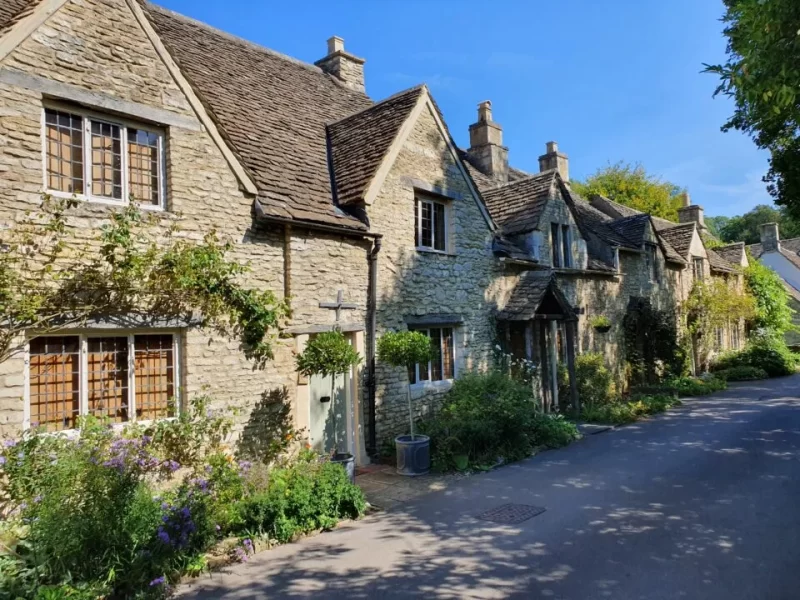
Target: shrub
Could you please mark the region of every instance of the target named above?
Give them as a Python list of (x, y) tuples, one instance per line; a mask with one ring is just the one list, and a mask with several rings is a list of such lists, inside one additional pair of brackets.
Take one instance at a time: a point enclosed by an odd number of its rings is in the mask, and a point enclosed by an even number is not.
[(440, 412), (420, 422), (420, 430), (431, 437), (433, 467), (437, 470), (464, 469), (467, 465), (482, 467), (495, 464), (500, 457), (509, 462), (528, 456), (537, 445), (559, 446), (578, 435), (573, 425), (565, 421), (538, 413), (530, 386), (516, 380), (501, 372), (494, 371), (484, 374), (469, 373), (458, 379), (445, 397)]
[(288, 542), (298, 535), (320, 529), (329, 529), (335, 526), (341, 518), (356, 518), (364, 514), (366, 504), (361, 489), (349, 483), (345, 471), (337, 463), (299, 462), (291, 466), (272, 470), (269, 487), (246, 498), (238, 505), (240, 532), (257, 531), (281, 542)]
[(744, 366), (737, 366), (715, 372), (715, 376), (728, 381), (748, 381), (764, 379), (768, 378), (769, 376), (765, 370), (759, 367), (757, 367), (742, 365)]
[(784, 339), (776, 334), (762, 333), (754, 336), (744, 350), (720, 356), (713, 366), (713, 370), (724, 370), (736, 367), (746, 366), (762, 368), (771, 377), (783, 376), (794, 373), (797, 368), (797, 358), (787, 347)]
[(661, 394), (654, 395), (643, 395), (632, 401), (618, 401), (600, 405), (588, 406), (582, 409), (581, 419), (587, 422), (616, 425), (628, 424), (636, 421), (642, 417), (663, 412), (673, 406), (680, 404), (680, 401), (671, 395)]
[(576, 357), (575, 369), (578, 392), (582, 404), (601, 404), (609, 402), (614, 398), (616, 390), (612, 374), (605, 365), (603, 355), (599, 353), (586, 353)]

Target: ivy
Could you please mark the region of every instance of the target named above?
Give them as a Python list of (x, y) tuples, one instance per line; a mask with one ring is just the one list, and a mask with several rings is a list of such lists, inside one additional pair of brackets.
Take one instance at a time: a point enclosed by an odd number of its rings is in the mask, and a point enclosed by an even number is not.
[(667, 374), (681, 374), (685, 363), (685, 353), (679, 341), (677, 316), (674, 311), (657, 309), (645, 298), (632, 298), (623, 320), (623, 332), (625, 355), (630, 371), (630, 378), (637, 383), (654, 383)]
[(780, 335), (795, 329), (792, 320), (794, 311), (789, 305), (789, 295), (782, 280), (775, 271), (749, 256), (749, 265), (744, 272), (746, 286), (748, 291), (755, 298), (755, 308), (752, 323), (754, 328), (761, 329)]
[(29, 329), (44, 334), (84, 326), (92, 319), (138, 319), (143, 323), (176, 320), (210, 328), (233, 339), (240, 339), (246, 356), (261, 366), (273, 356), (272, 345), (281, 320), (287, 313), (286, 305), (270, 291), (245, 288), (240, 283), (250, 268), (228, 257), (234, 245), (229, 241), (222, 241), (215, 231), (208, 232), (200, 242), (187, 239), (176, 224), (164, 229), (156, 214), (143, 213), (134, 202), (110, 214), (109, 221), (93, 235), (86, 236), (86, 229), (76, 228), (69, 220), (70, 212), (79, 202), (74, 199), (58, 199), (44, 194), (41, 211), (27, 214), (0, 239), (0, 318), (4, 325), (0, 333), (0, 361), (7, 358), (20, 334)]

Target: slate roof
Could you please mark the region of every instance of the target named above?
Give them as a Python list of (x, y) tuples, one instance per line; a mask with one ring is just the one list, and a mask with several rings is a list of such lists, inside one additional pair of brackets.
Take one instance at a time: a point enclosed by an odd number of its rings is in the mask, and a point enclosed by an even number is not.
[(0, 0), (0, 35), (4, 33), (9, 28), (14, 24), (32, 12), (35, 7), (39, 4), (41, 0)]
[(535, 228), (548, 199), (553, 195), (556, 182), (557, 170), (550, 170), (521, 179), (497, 188), (483, 190), (482, 195), (493, 219), (505, 234), (523, 233)]
[[(800, 254), (800, 238), (791, 238), (793, 239), (781, 240), (780, 241), (782, 251), (787, 251), (796, 254)], [(762, 245), (759, 243), (754, 244), (747, 246), (754, 258), (759, 258), (764, 253)]]
[(630, 240), (639, 248), (645, 241), (645, 232), (650, 221), (650, 215), (642, 213), (612, 220), (607, 225), (621, 235)]
[(418, 86), (395, 95), (362, 111), (338, 121), (328, 126), (328, 133), (333, 161), (336, 195), (339, 205), (361, 201), (367, 189), (389, 148), (425, 90), (424, 86)]
[(552, 293), (567, 318), (575, 318), (575, 314), (564, 295), (558, 287), (556, 280), (553, 276), (544, 276), (541, 272), (527, 271), (522, 273), (518, 282), (504, 308), (496, 317), (500, 320), (529, 320), (533, 318), (542, 302), (549, 292)]
[(737, 269), (727, 261), (720, 256), (714, 249), (706, 248), (706, 252), (709, 262), (711, 270), (726, 273), (736, 273)]
[(365, 94), (351, 90), (320, 69), (235, 37), (183, 16), (148, 3), (143, 6), (161, 39), (220, 128), (223, 135), (259, 189), (258, 200), (266, 215), (360, 229), (366, 229), (365, 224), (333, 205), (328, 160), (326, 126), (374, 105)]
[(731, 244), (714, 248), (715, 252), (724, 260), (734, 265), (741, 265), (745, 250), (745, 245), (743, 241)]
[(689, 255), (689, 251), (695, 228), (695, 223), (685, 223), (687, 224), (674, 225), (670, 228), (659, 231), (658, 235), (674, 248), (682, 258), (687, 259)]
[(573, 204), (579, 218), (586, 226), (590, 230), (607, 243), (613, 245), (633, 249), (637, 248), (636, 244), (615, 229), (610, 224), (612, 219), (592, 206), (587, 202), (575, 194), (571, 193)]

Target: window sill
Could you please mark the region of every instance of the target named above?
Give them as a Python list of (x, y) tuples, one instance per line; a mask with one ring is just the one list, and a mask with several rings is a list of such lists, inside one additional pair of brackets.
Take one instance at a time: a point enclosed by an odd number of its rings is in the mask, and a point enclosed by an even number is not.
[(448, 380), (430, 381), (425, 381), (410, 385), (410, 391), (412, 399), (418, 399), (430, 393), (443, 393), (449, 391), (453, 385), (453, 379), (446, 379)]
[[(132, 426), (147, 427), (155, 423), (174, 421), (178, 419), (176, 415), (175, 417), (167, 417), (159, 419), (155, 419), (128, 421), (120, 423), (111, 423), (111, 430), (120, 434), (126, 427)], [(45, 431), (36, 435), (48, 437), (49, 436), (62, 436), (68, 439), (79, 438), (83, 430), (79, 428), (74, 428), (70, 429), (65, 429), (54, 431)], [(29, 424), (24, 424), (23, 431), (29, 431), (34, 428)]]
[[(56, 190), (45, 190), (45, 194), (49, 195), (56, 198), (69, 199), (73, 199), (82, 203), (98, 205), (121, 207), (129, 206), (129, 201), (116, 200), (102, 197), (88, 196), (84, 194), (73, 194)], [(156, 206), (139, 203), (137, 205), (141, 210), (156, 212), (167, 212), (163, 206)]]
[(431, 248), (425, 247), (421, 247), (417, 246), (415, 248), (417, 252), (421, 253), (437, 255), (448, 256), (455, 256), (456, 254), (455, 252), (438, 250)]

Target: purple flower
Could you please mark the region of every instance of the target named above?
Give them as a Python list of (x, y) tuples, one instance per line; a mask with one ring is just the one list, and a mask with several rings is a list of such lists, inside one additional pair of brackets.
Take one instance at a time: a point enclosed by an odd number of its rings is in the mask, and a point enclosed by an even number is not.
[(239, 461), (238, 463), (238, 467), (241, 473), (246, 474), (250, 470), (252, 466), (252, 462), (248, 461)]
[(9, 448), (16, 446), (17, 442), (16, 441), (11, 439), (6, 439), (8, 440), (4, 440), (4, 447)]
[(168, 470), (173, 473), (179, 469), (181, 465), (177, 462), (173, 460), (169, 460), (162, 464), (168, 469), (166, 470)]
[(42, 495), (37, 495), (33, 500), (34, 503), (40, 503), (42, 500)]
[(166, 581), (164, 575), (153, 580), (149, 583), (149, 586), (152, 587), (163, 585)]
[(164, 510), (168, 510), (170, 506), (168, 503), (164, 502), (162, 502), (161, 505), (161, 509)]
[(248, 550), (252, 549), (252, 541), (249, 539), (245, 539), (244, 541), (243, 539), (243, 544)]
[(2, 456), (0, 456), (0, 466), (5, 465), (7, 461), (6, 457)]
[(159, 527), (157, 535), (161, 542), (167, 545), (170, 541), (170, 537), (168, 533), (161, 527)]

